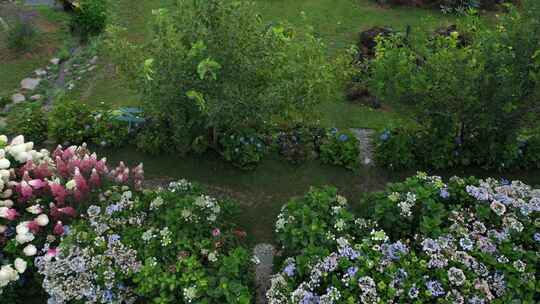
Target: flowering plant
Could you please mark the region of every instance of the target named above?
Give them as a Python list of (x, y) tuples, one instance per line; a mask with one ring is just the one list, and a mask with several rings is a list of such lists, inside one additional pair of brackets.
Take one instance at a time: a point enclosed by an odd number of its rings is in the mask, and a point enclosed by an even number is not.
[(325, 163), (342, 166), (348, 169), (354, 170), (358, 168), (360, 164), (360, 156), (359, 143), (355, 136), (351, 132), (345, 131), (340, 131), (336, 128), (332, 128), (328, 132), (320, 147), (321, 152), (320, 154), (321, 160)]
[(326, 135), (324, 129), (315, 127), (310, 128), (301, 126), (297, 126), (293, 128), (280, 131), (275, 135), (274, 144), (281, 155), (288, 161), (294, 164), (298, 164), (308, 159), (316, 157), (323, 139)]
[(127, 184), (132, 183), (139, 189), (142, 184), (143, 174), (142, 165), (130, 171), (122, 162), (115, 170), (109, 170), (105, 159), (98, 160), (96, 154), (90, 154), (85, 145), (79, 147), (73, 146), (65, 149), (60, 146), (51, 154), (48, 150), (34, 151), (32, 142), (25, 142), (22, 136), (15, 137), (8, 145), (6, 136), (0, 136), (0, 190), (2, 199), (0, 203), (0, 247), (3, 253), (2, 260), (3, 265), (0, 269), (0, 291), (9, 290), (15, 285), (11, 283), (27, 277), (32, 278), (32, 271), (27, 271), (32, 265), (32, 261), (35, 256), (53, 256), (57, 253), (56, 246), (65, 232), (65, 224), (75, 218), (84, 203), (94, 197), (109, 183)]
[(225, 159), (241, 169), (252, 169), (260, 162), (267, 151), (267, 146), (263, 136), (250, 131), (244, 132), (231, 132), (221, 137), (220, 142), (222, 149), (222, 154)]
[(303, 197), (298, 199), (294, 198), (284, 205), (275, 223), (275, 231), (279, 242), (287, 253), (298, 253), (316, 247), (323, 249), (335, 247), (337, 236), (346, 236), (352, 239), (359, 235), (362, 235), (363, 229), (372, 228), (369, 222), (361, 220), (357, 220), (348, 208), (347, 201), (345, 197), (338, 195), (335, 188), (328, 187), (323, 189), (313, 188)]
[[(328, 247), (328, 254), (303, 254), (286, 260), (281, 271), (272, 280), (272, 286), (267, 295), (270, 303), (403, 303), (535, 303), (539, 300), (538, 295), (537, 269), (540, 245), (539, 221), (540, 203), (540, 192), (520, 182), (503, 182), (492, 179), (482, 180), (453, 178), (447, 186), (440, 178), (420, 174), (403, 183), (390, 186), (389, 198), (398, 208), (375, 217), (381, 226), (398, 224), (399, 220), (390, 220), (390, 224), (385, 223), (389, 214), (394, 211), (402, 221), (409, 221), (411, 217), (421, 221), (437, 223), (437, 229), (428, 230), (414, 224), (401, 233), (392, 233), (397, 238), (389, 238), (383, 230), (375, 230), (355, 240), (348, 237), (336, 235), (336, 242)], [(447, 200), (446, 205), (438, 207), (448, 210), (442, 218), (437, 211), (431, 220), (430, 207), (440, 198)], [(414, 212), (419, 212), (424, 215), (418, 218)]]
[[(155, 303), (250, 303), (251, 295), (249, 288), (251, 263), (248, 251), (241, 246), (242, 235), (226, 219), (234, 209), (230, 202), (220, 202), (203, 194), (197, 186), (184, 180), (171, 183), (167, 189), (137, 193), (117, 188), (104, 193), (100, 203), (89, 207), (83, 219), (74, 224), (69, 235), (60, 245), (60, 254), (51, 259), (40, 259), (39, 272), (45, 276), (44, 286), (54, 303), (64, 303), (77, 299), (98, 303), (132, 303), (136, 300), (151, 301)], [(80, 264), (86, 266), (73, 270), (74, 264)], [(80, 285), (84, 288), (73, 288)]]

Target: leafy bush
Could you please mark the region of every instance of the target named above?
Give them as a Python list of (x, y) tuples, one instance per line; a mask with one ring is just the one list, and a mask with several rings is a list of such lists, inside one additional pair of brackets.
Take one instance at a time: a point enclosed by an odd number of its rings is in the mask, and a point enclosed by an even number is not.
[[(309, 28), (296, 28), (288, 24), (271, 25), (261, 22), (254, 3), (246, 1), (204, 1), (180, 0), (170, 9), (156, 10), (152, 38), (143, 46), (125, 40), (121, 29), (111, 28), (109, 46), (117, 64), (130, 79), (135, 89), (142, 93), (143, 106), (151, 119), (160, 121), (159, 125), (170, 128), (167, 132), (171, 148), (186, 153), (196, 137), (212, 133), (219, 137), (228, 131), (264, 125), (277, 120), (289, 120), (306, 121), (311, 118), (316, 106), (340, 88), (341, 75), (352, 69), (343, 54), (338, 56), (334, 65), (329, 62), (325, 46)], [(174, 142), (178, 138), (186, 139), (181, 142)]]
[[(172, 183), (166, 190), (141, 194), (118, 190), (107, 193), (101, 205), (92, 205), (87, 209), (86, 219), (73, 224), (70, 233), (62, 242), (60, 255), (52, 260), (38, 259), (38, 266), (48, 286), (61, 287), (47, 290), (53, 298), (66, 301), (77, 299), (92, 299), (90, 295), (96, 295), (100, 302), (129, 302), (134, 300), (157, 303), (251, 303), (250, 278), (251, 263), (249, 252), (239, 244), (241, 240), (234, 234), (234, 227), (226, 220), (233, 210), (233, 204), (218, 201), (201, 193), (197, 187), (184, 180)], [(63, 265), (70, 265), (76, 260), (83, 260), (87, 266), (84, 272), (65, 271)], [(79, 290), (68, 287), (75, 282), (85, 282)], [(95, 264), (91, 261), (101, 261)]]
[[(417, 161), (422, 165), (435, 168), (446, 168), (458, 165), (472, 165), (504, 169), (521, 166), (517, 139), (532, 114), (539, 116), (538, 97), (538, 47), (540, 43), (540, 3), (536, 1), (524, 1), (524, 9), (511, 8), (509, 13), (503, 16), (495, 29), (483, 25), (476, 16), (472, 16), (456, 31), (448, 35), (433, 35), (421, 31), (407, 42), (402, 36), (380, 37), (376, 57), (371, 64), (370, 90), (383, 100), (405, 104), (413, 110), (417, 125), (416, 131), (406, 131), (384, 145), (397, 148), (411, 141), (420, 146), (402, 150), (412, 150)], [(407, 157), (403, 160), (391, 160), (389, 152), (380, 157), (390, 164), (414, 165), (407, 154), (395, 153), (395, 157)], [(468, 37), (468, 42), (465, 46), (459, 41), (462, 33)]]
[(33, 142), (24, 142), (24, 137), (18, 135), (8, 144), (7, 137), (0, 135), (0, 146), (4, 152), (0, 161), (0, 170), (1, 176), (0, 189), (3, 199), (0, 209), (0, 247), (2, 264), (0, 268), (0, 293), (9, 295), (15, 299), (15, 303), (22, 303), (30, 291), (39, 294), (39, 284), (35, 282), (41, 282), (41, 278), (35, 271), (34, 258), (39, 256), (46, 259), (52, 258), (58, 254), (57, 247), (62, 237), (69, 233), (65, 224), (69, 224), (88, 201), (97, 201), (105, 188), (112, 184), (127, 185), (134, 185), (135, 189), (140, 189), (143, 176), (142, 165), (131, 170), (122, 163), (113, 170), (109, 171), (105, 159), (99, 160), (84, 147), (73, 146), (66, 149), (59, 147), (54, 152), (33, 150)]
[(42, 110), (40, 103), (29, 103), (12, 108), (8, 116), (6, 131), (10, 134), (23, 134), (29, 140), (39, 144), (43, 143), (47, 138), (47, 119), (46, 115)]
[(275, 136), (274, 143), (280, 155), (284, 157), (288, 161), (294, 164), (302, 163), (308, 159), (316, 157), (322, 143), (323, 138), (326, 136), (324, 129), (316, 127), (306, 127), (299, 125), (292, 128), (279, 131)]
[(394, 129), (392, 130), (385, 130), (380, 133), (376, 141), (375, 152), (375, 157), (377, 164), (391, 169), (398, 170), (416, 167), (414, 144), (414, 138), (409, 130), (410, 129)]
[(80, 35), (83, 40), (87, 39), (91, 36), (98, 35), (105, 29), (108, 17), (107, 0), (79, 0), (74, 8), (74, 12), (71, 23), (71, 28)]
[(522, 151), (524, 160), (524, 168), (540, 168), (540, 131), (539, 133), (532, 135), (525, 143)]
[(6, 38), (6, 43), (8, 47), (13, 50), (20, 51), (28, 51), (32, 49), (35, 45), (38, 37), (38, 33), (36, 28), (31, 22), (27, 21), (18, 21), (14, 26), (9, 28)]
[[(402, 183), (391, 185), (385, 193), (367, 199), (374, 207), (384, 203), (386, 211), (374, 215), (378, 224), (387, 227), (397, 239), (387, 236), (384, 230), (373, 230), (356, 239), (343, 235), (336, 235), (333, 243), (319, 243), (324, 250), (304, 252), (300, 255), (286, 259), (280, 272), (273, 277), (267, 296), (270, 304), (297, 303), (407, 303), (411, 302), (426, 303), (534, 303), (538, 301), (537, 279), (538, 251), (540, 247), (540, 235), (537, 231), (540, 211), (540, 189), (535, 190), (520, 182), (500, 182), (493, 179), (482, 180), (453, 178), (448, 185), (439, 178), (420, 174)], [(405, 221), (409, 227), (404, 230), (401, 221)]]
[(241, 169), (253, 169), (262, 159), (267, 151), (267, 146), (263, 137), (253, 131), (248, 130), (241, 132), (231, 132), (220, 138), (220, 142), (222, 149), (222, 154), (225, 159)]
[(85, 142), (91, 142), (98, 145), (105, 146), (122, 146), (128, 139), (128, 127), (126, 123), (116, 119), (118, 113), (104, 106), (93, 109), (88, 105), (78, 101), (60, 100), (55, 105), (51, 111), (49, 117), (49, 134), (58, 142), (63, 142), (79, 144)]
[(109, 146), (116, 147), (124, 145), (128, 141), (129, 135), (128, 124), (117, 119), (118, 114), (117, 112), (107, 108), (101, 108), (93, 112), (94, 122), (92, 126), (92, 142), (101, 146)]
[(291, 199), (287, 204), (283, 206), (275, 224), (275, 230), (278, 241), (285, 251), (290, 254), (296, 254), (305, 251), (330, 248), (336, 244), (336, 236), (347, 236), (354, 239), (354, 237), (362, 234), (362, 229), (370, 228), (369, 224), (359, 221), (355, 221), (355, 217), (350, 211), (345, 197), (338, 195), (335, 188), (328, 187), (326, 188), (312, 188), (304, 197)]
[(324, 138), (320, 147), (320, 155), (321, 159), (324, 163), (342, 166), (349, 169), (354, 170), (358, 168), (360, 164), (360, 157), (359, 142), (351, 132), (345, 131), (340, 131), (334, 128), (330, 130), (325, 138)]
[(91, 128), (93, 123), (92, 110), (87, 104), (81, 102), (68, 100), (63, 100), (56, 102), (49, 115), (49, 130), (50, 136), (58, 142), (63, 143), (80, 143), (88, 141), (91, 136)]

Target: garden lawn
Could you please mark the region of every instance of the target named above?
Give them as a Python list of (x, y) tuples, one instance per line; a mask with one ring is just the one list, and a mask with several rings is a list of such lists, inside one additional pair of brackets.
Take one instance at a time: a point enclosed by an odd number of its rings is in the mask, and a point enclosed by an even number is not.
[[(387, 25), (404, 31), (408, 24), (413, 27), (424, 26), (434, 27), (451, 23), (453, 18), (442, 15), (436, 11), (405, 7), (383, 8), (367, 0), (299, 0), (295, 1), (275, 0), (257, 0), (263, 19), (268, 23), (285, 21), (295, 24), (306, 22), (314, 27), (315, 31), (328, 45), (331, 57), (336, 50), (346, 48), (356, 43), (358, 32), (376, 25)], [(345, 101), (341, 95), (323, 103), (320, 108), (322, 116), (321, 120), (324, 125), (345, 128), (369, 128), (378, 129), (390, 124), (398, 124), (409, 123), (405, 116), (387, 107), (382, 110), (374, 110), (368, 107)], [(112, 106), (133, 106), (138, 104), (139, 97), (129, 87), (127, 82), (109, 64), (101, 64), (93, 77), (82, 83), (76, 91), (71, 94), (75, 98), (80, 98), (89, 104), (107, 103)], [(142, 41), (149, 35), (149, 26), (152, 16), (152, 10), (170, 5), (175, 0), (151, 0), (141, 1), (119, 0), (112, 6), (113, 18), (117, 24), (124, 26), (128, 29), (127, 34), (133, 41)], [(107, 56), (103, 54), (104, 62)]]
[(72, 41), (69, 34), (68, 24), (69, 20), (67, 14), (47, 7), (42, 7), (22, 8), (10, 3), (2, 3), (0, 6), (0, 16), (7, 22), (9, 26), (13, 26), (17, 20), (19, 13), (29, 17), (36, 26), (38, 30), (38, 38), (36, 42), (36, 46), (30, 51), (23, 53), (19, 53), (12, 51), (7, 48), (6, 39), (7, 33), (0, 27), (0, 96), (10, 95), (13, 91), (18, 88), (22, 79), (31, 75), (34, 70), (45, 67), (49, 60), (55, 55), (59, 48), (69, 46)]

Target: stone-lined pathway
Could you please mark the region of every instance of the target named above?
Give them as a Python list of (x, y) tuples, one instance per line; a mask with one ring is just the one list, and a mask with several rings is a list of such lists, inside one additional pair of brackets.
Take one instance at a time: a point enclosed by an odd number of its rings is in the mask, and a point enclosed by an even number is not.
[(255, 268), (256, 296), (256, 304), (267, 304), (266, 293), (270, 286), (270, 278), (272, 274), (273, 270), (273, 259), (275, 250), (273, 245), (264, 243), (260, 243), (255, 246), (253, 250), (253, 254), (256, 259), (258, 259), (258, 263)]
[(366, 166), (372, 165), (374, 164), (373, 155), (374, 146), (373, 148), (372, 136), (375, 134), (374, 130), (368, 129), (353, 128), (351, 131), (359, 141), (360, 155), (362, 158), (362, 164)]

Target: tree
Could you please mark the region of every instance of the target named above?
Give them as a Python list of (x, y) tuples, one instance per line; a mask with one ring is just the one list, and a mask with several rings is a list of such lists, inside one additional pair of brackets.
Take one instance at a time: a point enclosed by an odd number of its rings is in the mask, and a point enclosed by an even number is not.
[(336, 71), (343, 72), (347, 70), (343, 65), (331, 63), (328, 59), (325, 46), (308, 28), (297, 29), (287, 24), (265, 24), (256, 12), (253, 3), (244, 1), (192, 0), (178, 0), (172, 8), (156, 10), (152, 38), (145, 44), (138, 46), (120, 38), (118, 27), (109, 31), (112, 38), (109, 44), (119, 66), (141, 93), (145, 110), (150, 117), (164, 125), (178, 150), (184, 152), (196, 135), (205, 134), (207, 130), (212, 130), (214, 142), (219, 132), (249, 127), (259, 128), (270, 121), (295, 119), (302, 121), (311, 119), (317, 104), (328, 97), (339, 84)]

